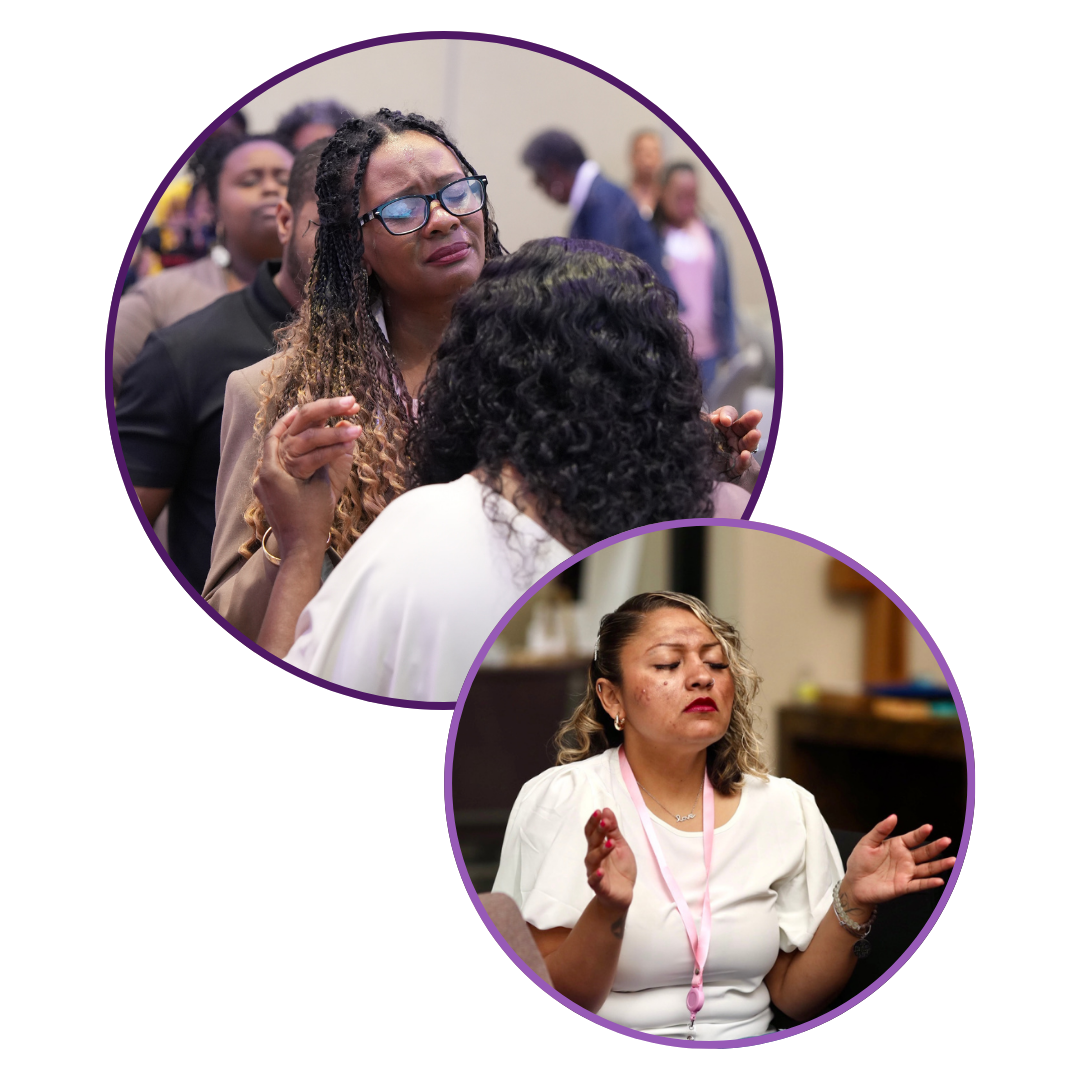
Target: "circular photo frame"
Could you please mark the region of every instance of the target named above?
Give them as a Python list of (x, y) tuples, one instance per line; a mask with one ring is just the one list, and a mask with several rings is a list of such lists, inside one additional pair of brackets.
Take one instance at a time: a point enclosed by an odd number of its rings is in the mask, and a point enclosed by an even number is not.
[[(143, 285), (134, 279), (152, 224), (157, 238), (181, 228), (164, 210), (189, 162), (216, 132), (243, 117), (249, 131), (294, 128), (283, 123), (298, 101), (326, 105), (331, 97), (362, 116), (383, 106), (438, 117), (484, 175), (506, 249), (570, 230), (581, 211), (522, 161), (523, 150), (536, 135), (552, 128), (573, 134), (602, 174), (623, 180), (632, 138), (648, 135), (682, 179), (696, 175), (698, 220), (716, 222), (698, 233), (724, 239), (714, 251), (714, 293), (722, 264), (728, 279), (728, 325), (738, 330), (730, 345), (739, 351), (708, 371), (724, 404), (763, 414), (757, 478), (735, 514), (750, 517), (770, 466), (780, 418), (783, 387), (782, 340), (774, 291), (764, 257), (749, 221), (719, 170), (677, 122), (626, 84), (582, 60), (529, 42), (479, 33), (400, 34), (359, 42), (315, 56), (270, 78), (226, 109), (184, 149), (154, 192), (133, 231), (114, 290), (105, 347), (105, 400), (117, 462), (135, 512), (163, 563), (210, 618), (257, 654), (321, 687), (370, 701), (413, 708), (451, 709), (468, 662), (438, 685), (385, 676), (394, 663), (381, 656), (376, 673), (340, 676), (333, 670), (302, 667), (285, 659), (287, 648), (259, 643), (275, 559), (258, 527), (245, 526), (237, 500), (222, 509), (230, 493), (216, 467), (228, 432), (220, 431), (226, 379), (241, 368), (229, 357), (216, 356), (212, 369), (184, 367), (191, 355), (207, 355), (175, 334), (211, 308), (201, 307), (181, 324), (172, 321), (161, 295), (142, 300), (134, 324), (124, 307)], [(262, 598), (229, 606), (219, 599), (222, 582), (257, 559), (262, 567)], [(224, 274), (256, 270), (228, 252), (219, 230), (201, 237), (214, 251), (196, 260), (223, 290)], [(234, 475), (250, 487), (251, 464), (262, 447), (247, 437), (252, 418), (238, 408), (230, 429), (242, 448), (228, 458)], [(154, 334), (159, 364), (169, 368), (171, 404), (163, 405), (156, 381), (136, 371)], [(391, 594), (408, 572), (392, 560), (389, 570), (377, 567), (367, 575)], [(425, 640), (412, 641), (401, 625), (386, 627), (380, 641), (399, 635), (396, 656), (429, 647)], [(468, 656), (511, 596), (505, 594), (473, 627)], [(215, 548), (224, 520), (250, 533), (243, 546), (227, 535), (222, 569)], [(359, 531), (355, 523), (330, 534), (334, 553), (342, 556)], [(262, 336), (288, 322), (288, 310), (263, 318)], [(260, 285), (239, 276), (228, 284), (234, 297)], [(459, 577), (452, 562), (439, 566), (440, 581)], [(254, 414), (259, 380), (251, 379), (247, 407)], [(382, 423), (378, 406), (368, 413), (368, 430)], [(130, 369), (113, 362), (123, 345)], [(198, 176), (185, 197), (195, 206)], [(190, 297), (170, 311), (186, 315)], [(269, 206), (259, 208), (265, 226), (270, 220)], [(302, 207), (292, 207), (294, 231)], [(426, 610), (412, 624), (429, 624)], [(266, 363), (277, 346), (267, 340)], [(657, 510), (655, 521), (675, 515)]]
[[(763, 524), (692, 519), (636, 529), (591, 547), (541, 579), (498, 623), (471, 668), (451, 723), (443, 785), (449, 833), (463, 883), (485, 927), (517, 968), (553, 998), (596, 1025), (642, 1040), (697, 1049), (753, 1046), (789, 1037), (838, 1017), (884, 986), (926, 940), (956, 886), (971, 832), (975, 787), (971, 735), (962, 699), (946, 660), (917, 616), (885, 583), (847, 555), (800, 533)], [(586, 916), (602, 885), (586, 871), (593, 853), (597, 812), (636, 861), (637, 882), (618, 928), (615, 973), (592, 1007), (582, 1007), (583, 989), (547, 963)], [(712, 870), (701, 874), (704, 802), (679, 804), (634, 797), (625, 762), (665, 762), (673, 746), (691, 743), (709, 722), (708, 779), (717, 793)], [(820, 929), (833, 938), (829, 948), (853, 951), (851, 975), (797, 1021), (771, 999), (773, 965), (806, 949)], [(903, 891), (880, 904), (871, 934), (832, 886), (862, 872), (868, 843), (876, 853), (903, 843), (918, 866)], [(712, 944), (692, 1039), (683, 998), (691, 988), (697, 953), (663, 861), (685, 875), (686, 905), (699, 932), (703, 880), (712, 886)], [(673, 612), (708, 642), (699, 656), (666, 625)], [(732, 697), (712, 711), (714, 679), (733, 681)], [(742, 778), (722, 800), (714, 773)], [(605, 942), (579, 938), (575, 948), (605, 948)], [(671, 971), (684, 969), (685, 985), (672, 986)], [(768, 724), (748, 720), (758, 706)]]

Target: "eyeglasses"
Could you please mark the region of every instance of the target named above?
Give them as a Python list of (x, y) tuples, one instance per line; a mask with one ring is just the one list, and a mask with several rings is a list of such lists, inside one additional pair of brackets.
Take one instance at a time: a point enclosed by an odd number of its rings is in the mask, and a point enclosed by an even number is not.
[(422, 229), (429, 221), (431, 204), (437, 201), (442, 208), (455, 217), (467, 216), (480, 210), (485, 205), (487, 176), (468, 176), (451, 182), (432, 195), (422, 195), (399, 197), (382, 204), (360, 218), (360, 227), (376, 217), (392, 235), (405, 235)]

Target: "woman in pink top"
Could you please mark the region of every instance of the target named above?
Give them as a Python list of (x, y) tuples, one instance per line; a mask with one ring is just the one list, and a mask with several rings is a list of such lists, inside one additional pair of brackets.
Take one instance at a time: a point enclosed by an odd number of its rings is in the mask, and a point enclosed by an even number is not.
[(731, 358), (737, 351), (736, 331), (730, 274), (725, 246), (718, 232), (700, 218), (697, 207), (698, 185), (693, 165), (675, 162), (665, 170), (658, 204), (653, 220), (663, 243), (665, 266), (679, 295), (681, 319), (694, 340), (694, 358), (698, 361), (703, 385), (707, 394), (719, 364)]

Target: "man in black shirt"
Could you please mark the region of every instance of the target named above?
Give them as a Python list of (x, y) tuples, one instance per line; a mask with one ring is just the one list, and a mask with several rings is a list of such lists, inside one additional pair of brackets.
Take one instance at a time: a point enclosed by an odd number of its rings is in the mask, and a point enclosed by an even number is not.
[(262, 263), (254, 283), (151, 335), (124, 378), (116, 405), (117, 426), (128, 474), (151, 525), (169, 504), (168, 539), (170, 557), (191, 585), (201, 592), (208, 572), (215, 521), (214, 507), (225, 384), (231, 373), (268, 357), (275, 351), (273, 332), (288, 321), (299, 304), (311, 266), (318, 213), (313, 186), (319, 158), (329, 139), (322, 139), (304, 148), (294, 160), (286, 198), (277, 208), (277, 226), (283, 246), (283, 261)]

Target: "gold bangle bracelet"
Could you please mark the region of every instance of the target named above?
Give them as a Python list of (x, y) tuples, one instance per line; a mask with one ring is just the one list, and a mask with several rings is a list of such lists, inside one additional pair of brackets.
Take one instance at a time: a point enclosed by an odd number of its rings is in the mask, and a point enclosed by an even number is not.
[(263, 535), (261, 543), (263, 553), (267, 559), (273, 565), (277, 566), (281, 564), (282, 560), (281, 558), (270, 553), (266, 546), (266, 541), (272, 531), (272, 527), (268, 526)]
[[(266, 541), (272, 532), (272, 526), (268, 526), (264, 533), (261, 541), (261, 545), (263, 553), (266, 558), (272, 565), (278, 566), (282, 563), (282, 558), (271, 554), (266, 546)], [(326, 546), (329, 547), (332, 540), (332, 529), (328, 534)]]

